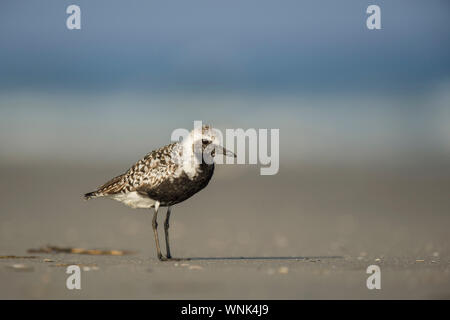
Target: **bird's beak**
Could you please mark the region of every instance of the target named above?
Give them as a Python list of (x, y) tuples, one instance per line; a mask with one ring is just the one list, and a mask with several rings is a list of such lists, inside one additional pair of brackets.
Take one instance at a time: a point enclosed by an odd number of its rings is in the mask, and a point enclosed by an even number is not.
[(235, 158), (237, 157), (236, 154), (231, 151), (227, 150), (226, 148), (222, 146), (216, 145), (216, 149), (218, 153), (218, 154), (222, 154), (226, 156), (234, 157)]

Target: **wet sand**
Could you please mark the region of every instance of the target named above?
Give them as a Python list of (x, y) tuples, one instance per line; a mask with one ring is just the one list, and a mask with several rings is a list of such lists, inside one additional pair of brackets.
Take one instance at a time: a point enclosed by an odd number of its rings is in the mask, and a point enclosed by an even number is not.
[[(257, 168), (241, 166), (219, 166), (209, 187), (185, 203), (173, 207), (171, 223), (172, 255), (191, 259), (186, 261), (160, 262), (156, 259), (151, 226), (151, 215), (144, 210), (133, 210), (111, 200), (82, 201), (81, 195), (118, 173), (116, 164), (103, 168), (49, 166), (19, 167), (1, 166), (0, 237), (0, 299), (41, 299), (222, 299), (383, 299), (450, 298), (450, 252), (449, 247), (450, 171), (434, 168), (423, 170), (385, 170), (304, 166), (282, 167), (279, 174), (271, 177), (259, 176)], [(64, 247), (133, 251), (126, 255), (94, 255), (55, 253), (31, 253), (27, 250), (49, 245)], [(66, 266), (76, 263), (82, 267), (81, 290), (66, 290)], [(381, 267), (381, 290), (368, 290), (366, 286), (366, 268), (373, 263)], [(160, 214), (160, 237), (163, 242), (162, 222), (165, 212), (164, 208)]]

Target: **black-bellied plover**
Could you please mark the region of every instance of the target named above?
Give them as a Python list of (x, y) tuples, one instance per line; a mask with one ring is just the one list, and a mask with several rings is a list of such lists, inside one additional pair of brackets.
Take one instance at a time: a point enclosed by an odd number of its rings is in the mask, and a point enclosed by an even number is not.
[[(133, 208), (141, 208), (154, 209), (152, 224), (156, 246), (158, 260), (172, 260), (169, 243), (169, 222), (172, 206), (189, 198), (207, 186), (214, 172), (214, 160), (215, 152), (236, 157), (234, 153), (219, 145), (220, 141), (211, 126), (203, 126), (193, 130), (182, 141), (173, 143), (149, 153), (130, 168), (127, 172), (112, 179), (94, 191), (85, 194), (83, 198), (88, 199), (100, 197), (107, 197), (121, 202)], [(159, 244), (157, 217), (159, 207), (167, 207), (167, 211), (164, 226), (166, 245), (166, 256), (162, 255)]]

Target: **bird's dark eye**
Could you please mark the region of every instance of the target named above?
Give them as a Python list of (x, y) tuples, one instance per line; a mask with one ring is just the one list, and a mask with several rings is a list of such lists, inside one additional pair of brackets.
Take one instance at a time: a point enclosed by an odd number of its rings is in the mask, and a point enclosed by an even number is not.
[(205, 139), (202, 139), (202, 144), (205, 145), (209, 144), (209, 141)]

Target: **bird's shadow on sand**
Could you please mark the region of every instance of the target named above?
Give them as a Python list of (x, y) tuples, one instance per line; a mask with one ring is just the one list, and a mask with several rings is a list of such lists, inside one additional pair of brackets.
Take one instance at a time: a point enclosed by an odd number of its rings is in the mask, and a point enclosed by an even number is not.
[(180, 260), (195, 261), (211, 261), (224, 260), (228, 261), (233, 260), (239, 261), (248, 260), (270, 260), (274, 261), (278, 260), (282, 261), (291, 260), (303, 260), (305, 261), (310, 260), (315, 261), (319, 260), (338, 259), (343, 259), (343, 256), (267, 256), (263, 257), (251, 256), (253, 257), (247, 256), (248, 257), (244, 256), (240, 257), (197, 257), (183, 258), (179, 258)]

